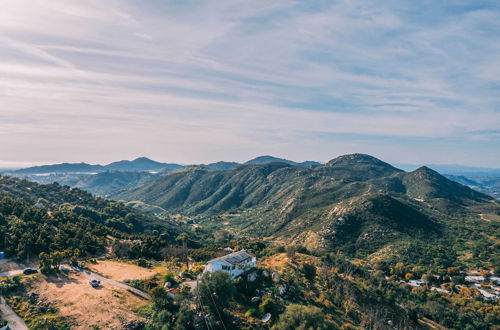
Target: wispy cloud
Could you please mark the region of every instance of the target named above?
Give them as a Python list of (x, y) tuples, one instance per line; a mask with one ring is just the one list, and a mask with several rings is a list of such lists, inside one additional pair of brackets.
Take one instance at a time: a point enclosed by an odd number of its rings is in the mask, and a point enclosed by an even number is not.
[[(205, 1), (201, 2), (64, 0), (54, 1), (4, 0), (0, 14), (0, 157), (5, 161), (106, 161), (145, 155), (168, 161), (198, 162), (232, 158), (242, 160), (256, 154), (269, 153), (301, 159), (311, 158), (326, 160), (340, 153), (363, 151), (394, 161), (450, 162), (499, 166), (500, 88), (497, 56), (500, 52), (500, 5), (487, 1), (454, 4), (406, 1), (285, 1)], [(476, 149), (464, 160), (465, 148)], [(437, 145), (447, 149), (446, 160)], [(419, 146), (408, 153), (409, 145)]]

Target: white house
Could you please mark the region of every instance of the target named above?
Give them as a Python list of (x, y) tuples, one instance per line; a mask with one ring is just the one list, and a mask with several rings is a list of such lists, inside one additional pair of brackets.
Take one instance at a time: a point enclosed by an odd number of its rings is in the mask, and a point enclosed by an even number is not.
[(422, 280), (409, 280), (408, 284), (413, 287), (421, 287), (425, 285), (425, 282)]
[(465, 281), (470, 282), (484, 282), (485, 280), (486, 279), (482, 276), (472, 276), (470, 275), (465, 277)]
[(256, 266), (256, 258), (244, 250), (232, 253), (225, 256), (210, 260), (207, 264), (204, 271), (207, 272), (223, 271), (228, 273), (233, 279), (237, 277), (243, 273), (247, 270), (252, 268)]

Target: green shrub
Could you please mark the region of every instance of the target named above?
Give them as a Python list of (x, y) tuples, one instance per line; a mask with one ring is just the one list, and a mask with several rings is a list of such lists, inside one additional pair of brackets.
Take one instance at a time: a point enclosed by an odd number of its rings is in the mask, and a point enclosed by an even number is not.
[(143, 258), (140, 258), (136, 260), (135, 259), (134, 264), (135, 264), (141, 267), (147, 268), (151, 268), (152, 266), (151, 262)]
[(259, 310), (255, 309), (256, 308), (252, 308), (248, 310), (245, 315), (248, 317), (254, 317), (256, 318), (260, 316)]
[(272, 327), (272, 330), (290, 330), (297, 329), (320, 330), (326, 330), (335, 329), (339, 328), (332, 322), (325, 319), (325, 316), (321, 309), (313, 306), (297, 305), (290, 305), (280, 317), (278, 322)]

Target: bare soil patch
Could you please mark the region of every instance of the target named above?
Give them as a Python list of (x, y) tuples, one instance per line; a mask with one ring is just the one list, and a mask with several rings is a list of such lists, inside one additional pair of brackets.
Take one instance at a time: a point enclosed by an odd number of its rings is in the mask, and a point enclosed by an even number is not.
[(110, 260), (106, 260), (104, 261), (100, 261), (96, 264), (87, 264), (88, 268), (95, 272), (100, 274), (110, 279), (117, 281), (123, 281), (126, 279), (147, 279), (152, 277), (158, 273), (155, 269), (150, 269), (138, 266), (133, 264), (122, 262)]
[(487, 222), (491, 222), (492, 221), (485, 216), (487, 215), (482, 213), (480, 214), (479, 215), (482, 221), (483, 220)]
[(117, 288), (105, 283), (98, 289), (94, 289), (89, 285), (87, 277), (72, 275), (67, 276), (61, 275), (47, 277), (41, 276), (38, 281), (33, 283), (32, 292), (38, 294), (41, 300), (49, 302), (58, 308), (60, 315), (72, 319), (74, 323), (74, 329), (89, 329), (96, 325), (102, 329), (121, 329), (123, 323), (135, 320), (142, 320), (143, 318), (133, 313), (132, 310), (143, 306), (147, 303), (142, 299), (121, 288)]

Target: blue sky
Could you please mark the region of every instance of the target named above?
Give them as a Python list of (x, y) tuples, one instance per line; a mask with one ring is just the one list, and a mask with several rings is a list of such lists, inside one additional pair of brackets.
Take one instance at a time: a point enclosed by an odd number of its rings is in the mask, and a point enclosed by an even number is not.
[(498, 1), (323, 1), (217, 0), (213, 1), (127, 0), (3, 0), (0, 15), (0, 167), (68, 161), (107, 162), (144, 156), (167, 162), (196, 163), (224, 160), (242, 161), (258, 155), (269, 154), (296, 160), (327, 160), (344, 153), (364, 152), (394, 163), (449, 163), (500, 168), (500, 5)]

